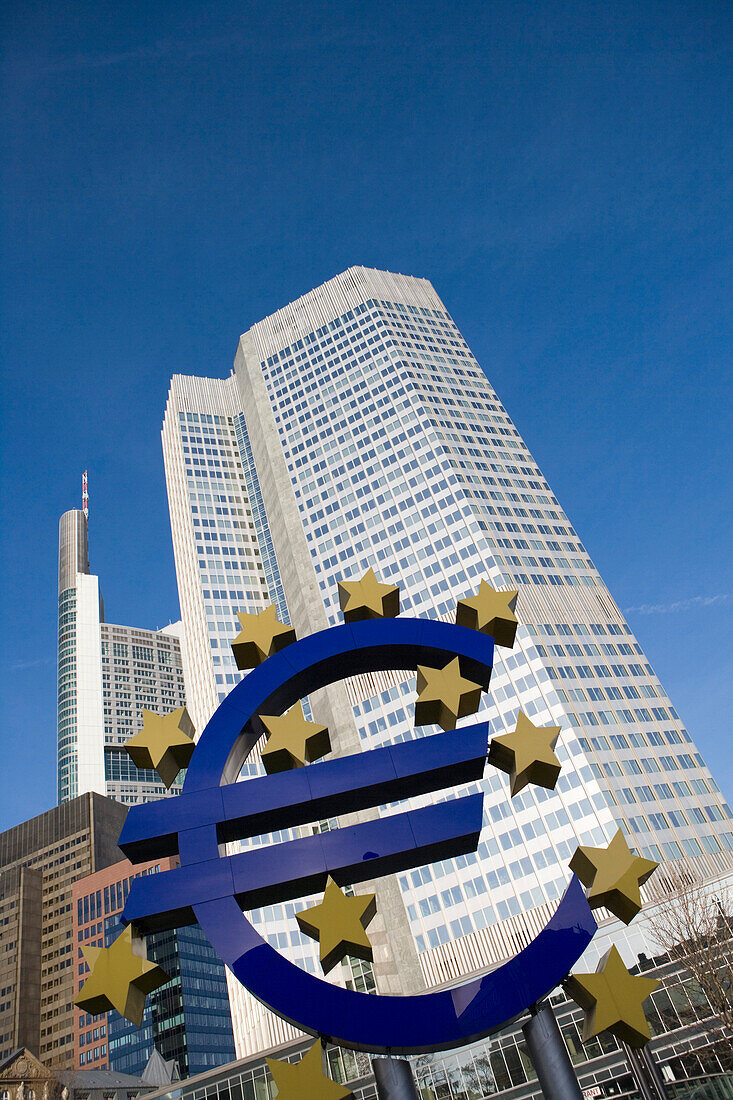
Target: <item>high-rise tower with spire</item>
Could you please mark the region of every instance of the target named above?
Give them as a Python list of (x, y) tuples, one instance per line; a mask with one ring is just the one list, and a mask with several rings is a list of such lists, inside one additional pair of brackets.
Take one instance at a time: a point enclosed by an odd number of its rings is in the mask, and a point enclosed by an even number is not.
[[(89, 558), (88, 499), (86, 470), (82, 482), (82, 507), (62, 514), (59, 525), (58, 635), (58, 715), (57, 738), (58, 797), (59, 804), (91, 790), (128, 804), (160, 797), (168, 793), (156, 772), (136, 768), (124, 748), (126, 740), (141, 728), (143, 707), (164, 714), (185, 704), (180, 623), (155, 631), (106, 623), (98, 576), (91, 573)], [(176, 793), (181, 787), (174, 785), (170, 793)]]

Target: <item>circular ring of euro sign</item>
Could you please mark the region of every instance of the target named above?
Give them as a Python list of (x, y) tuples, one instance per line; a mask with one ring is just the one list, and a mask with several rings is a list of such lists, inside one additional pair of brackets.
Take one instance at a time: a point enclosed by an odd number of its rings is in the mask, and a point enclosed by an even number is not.
[[(301, 926), (324, 946), (326, 902), (341, 904), (328, 890), (355, 883), (475, 850), (482, 827), (483, 795), (474, 794), (272, 846), (250, 848), (232, 856), (220, 856), (220, 843), (284, 829), (478, 780), (483, 776), (489, 735), (487, 722), (454, 730), (457, 719), (475, 711), (492, 672), (494, 645), (491, 628), (507, 642), (514, 641), (516, 593), (495, 593), (484, 581), (477, 597), (460, 602), (456, 625), (425, 619), (397, 618), (393, 588), (368, 576), (360, 582), (342, 582), (342, 604), (351, 621), (296, 641), (292, 627), (277, 621), (274, 606), (257, 616), (240, 616), (242, 630), (234, 643), (237, 663), (253, 669), (227, 696), (203, 731), (188, 768), (183, 793), (176, 799), (131, 808), (119, 845), (133, 861), (179, 851), (181, 868), (135, 880), (123, 916), (145, 932), (197, 920), (226, 964), (253, 995), (283, 1019), (339, 1045), (379, 1053), (418, 1053), (458, 1047), (498, 1030), (562, 983), (598, 929), (578, 874), (574, 875), (553, 917), (531, 943), (500, 968), (452, 988), (414, 996), (363, 994), (328, 983), (289, 962), (264, 940), (242, 912), (325, 890), (324, 902), (300, 913)], [(311, 749), (300, 699), (354, 674), (409, 668), (419, 671), (416, 719), (439, 723), (446, 733), (322, 762), (317, 768), (299, 766), (322, 755), (325, 727), (317, 726)], [(513, 794), (530, 781), (553, 787), (561, 765), (553, 753), (558, 729), (535, 727), (526, 718), (513, 733), (496, 739), (493, 763), (509, 773)], [(274, 738), (273, 721), (295, 714), (266, 776), (236, 783), (242, 766), (264, 732)], [(358, 955), (358, 934), (325, 948), (325, 970), (344, 946)], [(361, 911), (362, 930), (374, 914), (369, 901)]]

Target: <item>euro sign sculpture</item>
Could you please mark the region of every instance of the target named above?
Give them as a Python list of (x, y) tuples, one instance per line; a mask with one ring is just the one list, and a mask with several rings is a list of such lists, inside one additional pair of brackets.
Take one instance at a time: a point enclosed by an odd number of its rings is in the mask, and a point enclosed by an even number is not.
[(458, 658), (462, 675), (486, 691), (493, 665), (494, 639), (476, 629), (426, 619), (376, 618), (348, 622), (286, 645), (252, 670), (219, 706), (195, 747), (181, 796), (131, 808), (118, 844), (133, 862), (179, 854), (180, 868), (135, 880), (122, 916), (143, 934), (198, 921), (218, 953), (241, 983), (273, 1012), (307, 1032), (339, 1045), (376, 1053), (422, 1053), (465, 1045), (505, 1026), (563, 981), (598, 928), (581, 884), (575, 874), (550, 923), (517, 956), (490, 973), (443, 990), (412, 996), (366, 994), (332, 985), (289, 962), (261, 937), (242, 911), (323, 891), (329, 876), (339, 884), (355, 883), (476, 850), (482, 825), (483, 795), (472, 794), (324, 833), (226, 855), (223, 844), (480, 780), (486, 766), (489, 727), (485, 723), (237, 783), (241, 767), (264, 732), (261, 715), (280, 715), (313, 691), (353, 675), (394, 669), (441, 668)]

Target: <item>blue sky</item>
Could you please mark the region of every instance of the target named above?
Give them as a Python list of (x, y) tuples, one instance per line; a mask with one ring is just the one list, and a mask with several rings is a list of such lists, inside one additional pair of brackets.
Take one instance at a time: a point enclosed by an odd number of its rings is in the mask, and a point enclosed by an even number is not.
[(178, 615), (159, 435), (169, 376), (174, 372), (225, 376), (240, 333), (265, 315), (354, 263), (431, 277), (528, 443), (618, 601), (724, 790), (733, 795), (729, 731), (732, 700), (730, 261), (732, 21), (727, 2), (416, 2), (202, 3), (12, 0), (5, 14), (2, 220), (3, 408), (2, 735), (0, 739), (0, 829), (47, 809), (55, 803), (56, 552), (58, 515), (79, 503), (81, 470), (90, 472), (92, 569), (100, 575), (109, 621), (157, 628)]

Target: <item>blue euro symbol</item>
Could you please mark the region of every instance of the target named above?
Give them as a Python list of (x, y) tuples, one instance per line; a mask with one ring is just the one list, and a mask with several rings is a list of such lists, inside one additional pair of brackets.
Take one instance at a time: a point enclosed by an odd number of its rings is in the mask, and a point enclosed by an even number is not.
[(598, 929), (580, 883), (574, 875), (550, 922), (519, 954), (492, 972), (445, 990), (409, 996), (362, 994), (316, 978), (283, 957), (260, 936), (242, 911), (323, 891), (329, 874), (342, 885), (364, 881), (477, 849), (482, 823), (482, 794), (474, 794), (323, 833), (226, 856), (221, 848), (226, 842), (307, 823), (478, 780), (484, 775), (489, 725), (483, 724), (237, 783), (241, 767), (264, 731), (259, 714), (280, 714), (311, 692), (353, 675), (427, 665), (440, 668), (458, 655), (463, 675), (488, 688), (493, 659), (493, 639), (466, 628), (432, 620), (399, 618), (362, 621), (335, 627), (301, 639), (269, 658), (240, 682), (218, 708), (197, 742), (181, 796), (131, 808), (118, 844), (133, 863), (179, 853), (181, 867), (134, 881), (122, 917), (146, 933), (198, 921), (224, 962), (247, 989), (276, 1014), (300, 1028), (336, 1044), (375, 1053), (420, 1053), (458, 1047), (499, 1030), (560, 984)]

